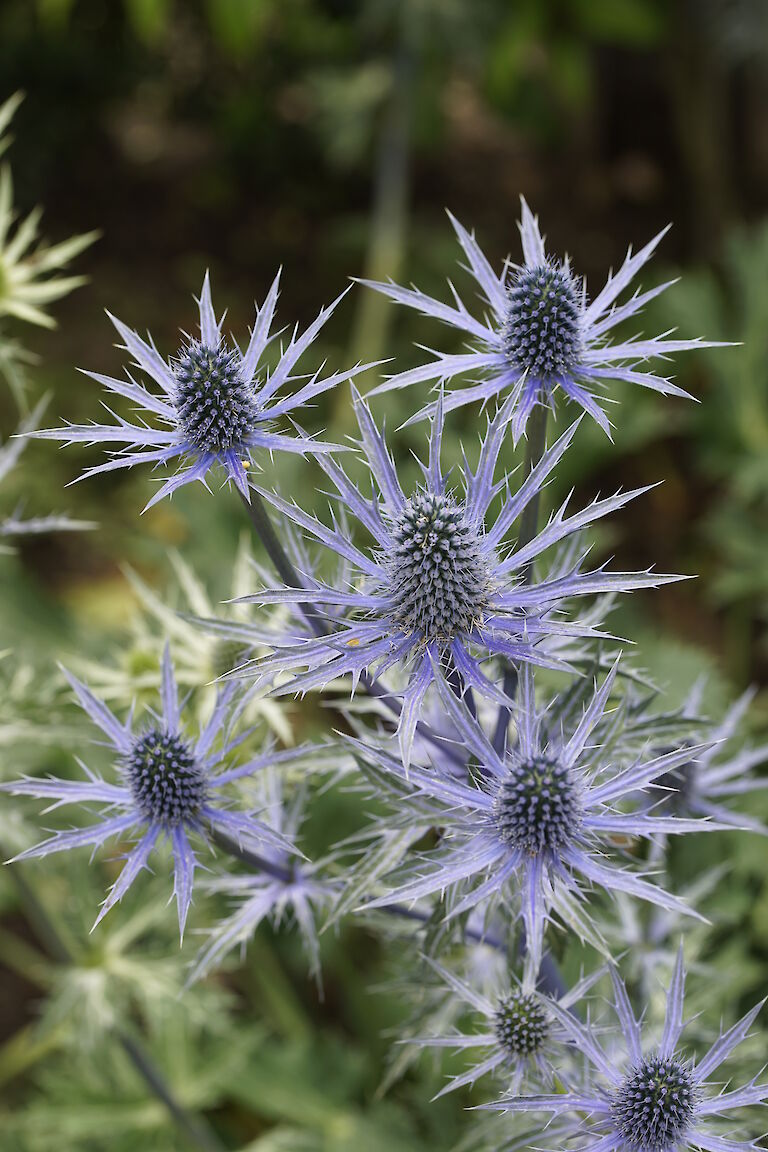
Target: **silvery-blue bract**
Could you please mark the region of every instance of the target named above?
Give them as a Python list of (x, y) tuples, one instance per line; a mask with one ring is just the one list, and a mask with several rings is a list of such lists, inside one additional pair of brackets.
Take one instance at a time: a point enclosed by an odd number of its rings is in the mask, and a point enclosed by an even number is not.
[[(631, 382), (668, 395), (689, 397), (684, 390), (646, 368), (646, 362), (683, 350), (719, 346), (699, 340), (671, 340), (668, 333), (648, 339), (633, 338), (609, 344), (610, 331), (621, 322), (636, 316), (647, 303), (675, 282), (670, 281), (641, 293), (638, 289), (626, 303), (617, 306), (617, 300), (655, 251), (667, 228), (633, 256), (631, 248), (621, 268), (590, 303), (584, 282), (573, 274), (568, 258), (559, 263), (547, 255), (539, 227), (524, 198), (520, 225), (524, 262), (521, 266), (507, 262), (498, 276), (474, 239), (454, 217), (450, 218), (489, 313), (481, 321), (474, 317), (451, 284), (454, 301), (451, 305), (434, 299), (416, 289), (369, 281), (362, 281), (395, 301), (463, 332), (478, 346), (467, 352), (452, 354), (436, 353), (436, 360), (397, 374), (372, 391), (371, 395), (429, 381), (447, 381), (461, 375), (476, 375), (480, 381), (447, 394), (444, 407), (449, 411), (477, 400), (485, 401), (521, 381), (524, 387), (511, 424), (515, 441), (523, 434), (535, 404), (552, 404), (558, 389), (589, 413), (607, 434), (611, 426), (598, 401), (600, 392), (611, 379)], [(428, 405), (413, 420), (432, 410)]]
[(288, 839), (261, 820), (228, 806), (221, 789), (272, 764), (297, 756), (297, 751), (268, 753), (236, 767), (219, 770), (239, 741), (220, 743), (219, 738), (231, 714), (233, 699), (232, 685), (221, 692), (208, 722), (194, 739), (185, 733), (171, 658), (166, 647), (163, 664), (161, 713), (152, 713), (148, 725), (134, 732), (131, 717), (124, 724), (76, 678), (66, 674), (81, 707), (103, 732), (118, 755), (116, 769), (121, 782), (113, 785), (83, 765), (88, 778), (85, 782), (52, 778), (24, 778), (0, 786), (13, 794), (52, 800), (52, 810), (68, 804), (99, 805), (101, 820), (84, 828), (55, 832), (47, 840), (21, 853), (16, 859), (39, 857), (83, 846), (98, 847), (110, 839), (140, 835), (98, 915), (95, 924), (119, 901), (143, 869), (155, 847), (164, 838), (170, 841), (173, 857), (174, 883), (180, 930), (182, 935), (191, 902), (196, 859), (189, 837), (191, 833), (205, 841), (219, 832), (235, 842), (289, 852), (296, 851)]
[(302, 455), (331, 452), (340, 447), (316, 440), (293, 428), (290, 433), (273, 430), (275, 422), (364, 369), (363, 365), (322, 377), (320, 369), (309, 377), (294, 374), (298, 361), (309, 350), (344, 294), (324, 309), (301, 335), (296, 328), (271, 373), (263, 362), (264, 353), (275, 336), (271, 332), (278, 295), (279, 272), (257, 317), (245, 352), (226, 341), (212, 305), (209, 278), (206, 272), (199, 303), (200, 337), (186, 339), (175, 358), (162, 358), (151, 339), (147, 342), (116, 318), (110, 317), (137, 366), (150, 380), (153, 387), (141, 385), (128, 374), (128, 381), (90, 372), (86, 373), (113, 393), (134, 401), (155, 424), (133, 423), (116, 416), (114, 424), (67, 424), (61, 428), (41, 430), (34, 435), (74, 443), (126, 444), (107, 463), (88, 469), (81, 478), (146, 462), (155, 466), (180, 461), (180, 469), (165, 481), (147, 504), (147, 509), (183, 485), (198, 480), (207, 485), (207, 475), (214, 465), (222, 465), (226, 476), (247, 499), (250, 493), (246, 469), (250, 460), (258, 467), (259, 452), (285, 451)]
[[(248, 598), (259, 603), (310, 601), (328, 612), (327, 636), (283, 638), (275, 655), (257, 664), (264, 676), (287, 670), (295, 674), (276, 691), (298, 692), (324, 685), (340, 675), (382, 674), (396, 666), (408, 676), (400, 716), (401, 751), (406, 764), (424, 698), (440, 665), (452, 668), (465, 685), (503, 706), (509, 702), (481, 665), (491, 657), (557, 667), (540, 640), (551, 635), (596, 635), (592, 627), (558, 619), (552, 610), (569, 598), (656, 586), (679, 577), (648, 573), (581, 571), (581, 555), (567, 572), (549, 579), (524, 581), (526, 571), (545, 551), (648, 490), (643, 488), (596, 500), (580, 511), (568, 515), (567, 499), (531, 541), (517, 547), (507, 535), (552, 474), (575, 434), (576, 423), (563, 433), (515, 490), (506, 476), (495, 480), (498, 457), (517, 401), (513, 393), (489, 423), (474, 472), (467, 466), (460, 488), (452, 488), (441, 464), (442, 412), (440, 405), (431, 422), (428, 464), (422, 464), (423, 484), (408, 494), (402, 489), (392, 458), (365, 402), (356, 402), (362, 449), (375, 487), (367, 498), (331, 457), (318, 460), (336, 489), (332, 497), (341, 510), (340, 520), (329, 527), (294, 503), (268, 491), (261, 493), (281, 512), (348, 563), (348, 587), (332, 587), (318, 579), (307, 580), (307, 590), (266, 590)], [(363, 528), (369, 543), (354, 544), (346, 517)], [(499, 492), (505, 493), (498, 516), (489, 524), (489, 510)]]
[[(431, 768), (410, 766), (406, 777), (413, 789), (415, 803), (427, 801), (427, 813), (419, 816), (444, 829), (439, 848), (410, 865), (386, 894), (366, 903), (370, 909), (449, 892), (446, 916), (452, 919), (474, 908), (495, 907), (500, 900), (524, 923), (527, 960), (533, 972), (539, 972), (545, 929), (553, 914), (596, 947), (606, 948), (584, 905), (584, 889), (594, 887), (628, 894), (682, 914), (695, 915), (683, 901), (624, 866), (606, 862), (620, 840), (716, 829), (723, 826), (704, 820), (622, 810), (622, 802), (697, 755), (689, 746), (648, 760), (641, 759), (616, 772), (589, 739), (606, 708), (618, 666), (618, 661), (595, 694), (571, 735), (548, 733), (534, 698), (532, 669), (527, 664), (521, 668), (515, 744), (500, 755), (475, 719), (442, 677), (435, 678), (441, 700), (466, 749), (472, 773), (466, 782)], [(397, 777), (406, 775), (400, 762), (378, 747), (357, 741), (358, 752)]]
[[(727, 1089), (721, 1072), (713, 1083), (712, 1077), (747, 1035), (763, 1004), (757, 1005), (716, 1041), (698, 1063), (680, 1051), (680, 1040), (684, 1028), (683, 1011), (685, 976), (681, 946), (668, 993), (664, 1028), (659, 1044), (644, 1046), (640, 1025), (632, 1009), (624, 983), (613, 971), (614, 1006), (623, 1041), (623, 1051), (606, 1047), (594, 1029), (554, 1003), (549, 1009), (591, 1067), (592, 1085), (552, 1094), (504, 1099), (489, 1107), (501, 1111), (582, 1114), (583, 1121), (574, 1120), (573, 1135), (582, 1137), (580, 1146), (589, 1152), (685, 1152), (689, 1149), (705, 1152), (747, 1152), (758, 1149), (756, 1142), (734, 1138), (733, 1111), (768, 1101), (768, 1084), (757, 1084), (754, 1080), (742, 1088)], [(725, 1122), (725, 1129), (712, 1126), (720, 1118)]]
[(301, 788), (289, 804), (284, 800), (281, 780), (274, 769), (266, 768), (257, 779), (257, 796), (264, 820), (286, 842), (283, 847), (276, 843), (263, 844), (259, 851), (260, 869), (245, 875), (226, 875), (211, 882), (207, 887), (231, 898), (236, 905), (234, 911), (211, 930), (210, 936), (194, 963), (190, 981), (197, 980), (216, 968), (230, 951), (249, 942), (261, 923), (267, 919), (276, 927), (287, 921), (296, 925), (308, 956), (310, 973), (320, 985), (320, 955), (316, 916), (322, 910), (328, 910), (338, 895), (340, 882), (323, 875), (320, 865), (297, 857), (289, 846), (297, 842), (306, 811), (307, 793)]
[[(659, 783), (668, 789), (667, 805), (678, 813), (711, 817), (723, 824), (768, 835), (768, 829), (762, 821), (743, 812), (730, 808), (726, 802), (768, 787), (766, 776), (755, 776), (752, 770), (768, 762), (768, 745), (741, 748), (734, 752), (731, 748), (755, 692), (748, 689), (727, 711), (721, 721), (706, 727), (707, 746), (694, 758), (682, 764)], [(684, 708), (685, 715), (695, 719), (701, 715), (701, 684), (696, 686), (690, 695)]]
[[(506, 1091), (516, 1095), (526, 1080), (551, 1085), (555, 1068), (561, 1059), (568, 1035), (549, 1009), (551, 997), (536, 989), (535, 980), (528, 977), (518, 982), (512, 973), (506, 987), (493, 995), (479, 990), (444, 966), (427, 958), (428, 962), (458, 1001), (482, 1019), (478, 1030), (412, 1038), (408, 1042), (420, 1047), (449, 1049), (475, 1056), (479, 1049), (479, 1055), (465, 1072), (451, 1077), (437, 1098), (474, 1082), (491, 1072), (505, 1084)], [(604, 974), (604, 969), (597, 969), (554, 998), (562, 1010), (570, 1012)]]

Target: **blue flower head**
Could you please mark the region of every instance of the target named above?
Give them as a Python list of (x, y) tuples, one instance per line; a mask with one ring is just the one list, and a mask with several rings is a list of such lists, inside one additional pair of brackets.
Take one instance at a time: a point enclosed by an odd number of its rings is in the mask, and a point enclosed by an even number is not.
[(141, 385), (130, 376), (126, 381), (90, 372), (86, 373), (111, 392), (133, 401), (154, 420), (154, 426), (116, 418), (116, 423), (73, 425), (39, 431), (35, 435), (67, 442), (124, 444), (108, 462), (87, 470), (81, 478), (142, 463), (164, 464), (180, 460), (181, 466), (148, 501), (148, 508), (186, 483), (197, 480), (207, 484), (209, 469), (218, 464), (246, 499), (250, 496), (246, 468), (249, 462), (257, 464), (259, 452), (286, 451), (299, 454), (332, 452), (337, 446), (317, 441), (294, 429), (290, 433), (273, 431), (275, 422), (364, 368), (360, 366), (323, 377), (319, 371), (308, 377), (293, 374), (298, 361), (308, 351), (342, 297), (326, 307), (301, 335), (296, 329), (270, 374), (262, 361), (269, 342), (278, 294), (279, 272), (257, 317), (245, 352), (226, 341), (212, 305), (209, 277), (206, 273), (199, 302), (200, 338), (186, 338), (175, 358), (165, 360), (150, 339), (148, 343), (116, 318), (109, 316), (137, 366), (152, 382), (152, 387)]
[[(338, 895), (338, 881), (325, 877), (317, 863), (297, 859), (290, 847), (298, 838), (306, 812), (307, 790), (299, 789), (289, 805), (284, 802), (280, 777), (274, 768), (269, 768), (257, 778), (259, 805), (269, 826), (285, 840), (285, 848), (274, 844), (264, 845), (259, 854), (259, 868), (246, 875), (228, 875), (214, 880), (207, 887), (232, 899), (235, 909), (212, 929), (209, 938), (196, 959), (189, 980), (194, 981), (204, 976), (221, 963), (228, 952), (237, 947), (243, 950), (262, 922), (269, 921), (276, 927), (292, 919), (299, 931), (308, 957), (310, 972), (320, 986), (321, 980), (319, 942), (315, 916), (323, 909), (327, 910)], [(317, 771), (319, 750), (310, 749), (313, 771)]]
[[(693, 914), (685, 903), (629, 869), (605, 862), (617, 839), (625, 840), (723, 827), (710, 821), (623, 811), (620, 803), (697, 753), (688, 747), (649, 760), (639, 759), (620, 771), (614, 771), (591, 741), (606, 708), (618, 666), (617, 662), (589, 703), (570, 735), (546, 727), (534, 699), (532, 669), (526, 664), (521, 670), (516, 744), (500, 756), (481, 727), (442, 676), (435, 679), (444, 707), (466, 747), (475, 769), (468, 782), (412, 765), (408, 775), (421, 821), (445, 828), (440, 847), (429, 857), (421, 857), (386, 895), (375, 898), (366, 907), (384, 907), (396, 901), (414, 901), (448, 891), (448, 917), (452, 918), (477, 907), (494, 908), (501, 901), (523, 920), (528, 960), (533, 973), (539, 970), (546, 924), (555, 914), (583, 939), (605, 951), (605, 943), (583, 905), (583, 885), (631, 895), (683, 914)], [(377, 748), (356, 740), (361, 757), (370, 758), (397, 778), (406, 775), (399, 761)], [(423, 801), (427, 806), (426, 816), (417, 805)]]
[[(671, 285), (672, 281), (644, 292), (637, 291), (621, 306), (616, 302), (654, 252), (666, 229), (635, 254), (630, 250), (618, 273), (611, 275), (595, 299), (589, 302), (584, 282), (573, 274), (568, 259), (558, 262), (547, 255), (537, 220), (523, 198), (520, 227), (524, 261), (522, 265), (507, 263), (498, 277), (472, 235), (449, 216), (469, 264), (468, 268), (490, 310), (482, 322), (472, 315), (451, 285), (455, 302), (447, 305), (415, 289), (368, 281), (363, 282), (394, 300), (467, 334), (476, 346), (466, 353), (438, 354), (436, 360), (396, 375), (372, 391), (370, 395), (429, 381), (446, 381), (465, 374), (478, 374), (480, 382), (451, 392), (444, 401), (447, 412), (476, 400), (485, 400), (522, 381), (519, 403), (511, 426), (515, 441), (524, 433), (531, 412), (536, 404), (553, 404), (558, 389), (592, 416), (608, 435), (611, 426), (598, 400), (598, 392), (610, 380), (625, 380), (668, 395), (689, 396), (684, 390), (646, 368), (647, 362), (687, 349), (718, 346), (698, 340), (674, 340), (665, 335), (648, 339), (633, 338), (615, 343), (608, 341), (613, 327), (636, 316), (647, 303)], [(431, 411), (430, 404), (415, 419)]]
[(180, 931), (182, 935), (191, 901), (196, 858), (189, 839), (190, 833), (205, 840), (220, 834), (237, 842), (289, 852), (295, 851), (288, 839), (261, 820), (229, 809), (220, 792), (225, 786), (298, 752), (268, 753), (239, 766), (221, 771), (222, 763), (238, 741), (215, 747), (231, 712), (232, 686), (221, 692), (209, 720), (195, 740), (184, 731), (177, 688), (169, 652), (166, 647), (163, 666), (162, 713), (152, 715), (148, 725), (134, 733), (131, 718), (124, 724), (74, 676), (66, 674), (81, 707), (105, 734), (117, 754), (118, 784), (109, 783), (87, 768), (87, 781), (25, 778), (0, 786), (13, 794), (52, 800), (52, 809), (71, 804), (99, 804), (101, 821), (84, 828), (55, 832), (50, 838), (18, 855), (17, 859), (41, 856), (86, 845), (96, 847), (113, 837), (139, 836), (97, 917), (96, 925), (123, 896), (145, 866), (156, 844), (165, 837), (171, 842)]
[[(416, 1037), (408, 1042), (419, 1046), (449, 1049), (479, 1055), (465, 1072), (451, 1078), (438, 1097), (470, 1084), (491, 1072), (504, 1081), (506, 1091), (516, 1095), (524, 1082), (531, 1080), (551, 1087), (556, 1059), (561, 1059), (568, 1035), (549, 1009), (551, 997), (536, 989), (535, 980), (527, 973), (521, 982), (512, 976), (503, 988), (492, 994), (478, 991), (452, 971), (427, 958), (428, 962), (463, 1007), (469, 1007), (480, 1019), (478, 1029), (467, 1033), (454, 1031), (447, 1035)], [(598, 969), (555, 998), (561, 1009), (569, 1013), (605, 972)]]
[[(631, 500), (645, 489), (616, 494), (569, 515), (565, 502), (530, 542), (518, 548), (507, 539), (510, 530), (550, 477), (574, 436), (576, 423), (554, 443), (516, 491), (506, 480), (494, 481), (498, 458), (516, 401), (514, 392), (490, 421), (474, 473), (467, 466), (462, 489), (451, 488), (441, 466), (442, 407), (432, 418), (428, 463), (422, 464), (423, 484), (408, 495), (403, 491), (386, 444), (364, 402), (356, 400), (362, 447), (376, 490), (367, 498), (332, 458), (319, 459), (336, 490), (333, 496), (342, 511), (342, 522), (330, 527), (272, 492), (261, 492), (280, 511), (347, 562), (350, 587), (332, 587), (315, 578), (308, 582), (310, 600), (329, 613), (327, 634), (308, 640), (285, 640), (279, 652), (259, 664), (264, 676), (283, 670), (299, 673), (278, 688), (282, 693), (319, 687), (344, 674), (378, 676), (396, 666), (407, 668), (407, 681), (400, 718), (401, 752), (407, 763), (423, 700), (439, 665), (450, 666), (466, 685), (499, 704), (509, 703), (480, 665), (490, 657), (548, 665), (555, 663), (537, 642), (548, 635), (579, 634), (580, 624), (556, 619), (551, 610), (567, 598), (653, 586), (675, 578), (649, 573), (581, 572), (581, 555), (568, 571), (548, 580), (524, 582), (523, 573), (548, 549)], [(260, 603), (307, 601), (308, 590), (268, 589), (247, 598)], [(346, 518), (354, 518), (372, 540), (372, 548), (355, 545)], [(496, 521), (488, 523), (489, 507), (502, 489), (506, 495)], [(580, 634), (595, 635), (590, 626)]]
[(705, 1152), (748, 1152), (758, 1147), (754, 1142), (733, 1139), (732, 1118), (729, 1122), (727, 1135), (719, 1135), (712, 1122), (739, 1109), (768, 1101), (768, 1085), (752, 1082), (741, 1088), (727, 1090), (710, 1079), (737, 1046), (745, 1039), (762, 1005), (757, 1006), (718, 1039), (699, 1063), (681, 1053), (679, 1043), (684, 1026), (683, 1011), (685, 977), (681, 947), (668, 993), (664, 1028), (659, 1045), (646, 1047), (622, 980), (613, 972), (615, 1014), (621, 1026), (623, 1053), (606, 1049), (591, 1027), (554, 1003), (550, 1010), (590, 1065), (592, 1086), (547, 1095), (506, 1098), (491, 1106), (494, 1110), (584, 1115), (583, 1124), (576, 1121), (573, 1134), (588, 1142), (583, 1147), (602, 1152), (683, 1152), (693, 1148)]

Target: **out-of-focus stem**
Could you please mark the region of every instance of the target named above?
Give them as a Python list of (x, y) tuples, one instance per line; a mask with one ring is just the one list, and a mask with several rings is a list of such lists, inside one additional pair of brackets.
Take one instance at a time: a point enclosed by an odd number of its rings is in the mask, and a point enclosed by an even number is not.
[(291, 883), (294, 878), (292, 871), (288, 869), (269, 861), (260, 855), (246, 848), (217, 829), (211, 828), (208, 833), (214, 844), (227, 854), (245, 864), (253, 870), (262, 872), (283, 883)]

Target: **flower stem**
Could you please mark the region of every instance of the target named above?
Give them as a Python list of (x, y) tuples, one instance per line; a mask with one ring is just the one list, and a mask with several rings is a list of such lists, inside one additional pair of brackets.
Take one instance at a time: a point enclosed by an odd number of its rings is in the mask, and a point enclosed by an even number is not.
[(211, 828), (208, 833), (211, 840), (224, 852), (243, 863), (253, 870), (262, 872), (283, 883), (292, 883), (294, 879), (293, 872), (289, 869), (282, 867), (247, 849), (217, 829)]
[[(251, 487), (249, 501), (238, 489), (238, 493), (255, 530), (276, 571), (287, 587), (302, 588), (305, 584), (284, 549), (273, 526), (261, 495)], [(306, 618), (315, 635), (320, 636), (326, 635), (328, 630), (315, 605), (309, 601), (300, 603), (298, 607)]]
[[(284, 883), (291, 883), (294, 877), (291, 871), (269, 861), (256, 853), (244, 848), (224, 834), (212, 828), (210, 835), (214, 843), (233, 858), (243, 863), (253, 871), (260, 871)], [(564, 981), (555, 962), (549, 954), (545, 954), (540, 967), (538, 984), (539, 990), (548, 995), (558, 998), (566, 992)], [(428, 914), (402, 904), (385, 905), (380, 910), (384, 913), (424, 924), (428, 923), (432, 917)], [(467, 927), (464, 931), (465, 939), (484, 944), (498, 951), (506, 951), (507, 946), (502, 938), (490, 932), (484, 932)]]
[(213, 1132), (201, 1117), (187, 1111), (175, 1098), (146, 1051), (136, 1038), (124, 1030), (119, 1030), (118, 1036), (125, 1051), (151, 1090), (164, 1105), (179, 1129), (194, 1146), (204, 1152), (224, 1152), (224, 1147)]
[[(177, 1126), (193, 1147), (203, 1152), (224, 1152), (224, 1147), (203, 1118), (188, 1111), (178, 1102), (139, 1040), (123, 1028), (118, 1027), (115, 1034), (125, 1052), (152, 1092), (163, 1104)], [(8, 870), (18, 891), (24, 912), (40, 942), (53, 960), (58, 964), (69, 965), (74, 964), (74, 957), (36, 893), (23, 875), (23, 870), (16, 866)]]
[[(546, 449), (546, 436), (549, 407), (543, 403), (534, 407), (528, 424), (525, 469), (526, 478), (540, 461)], [(521, 518), (517, 547), (522, 548), (533, 540), (538, 532), (540, 490), (536, 491), (524, 509)], [(499, 755), (503, 754), (507, 738), (510, 716), (510, 709), (502, 705), (499, 709), (493, 740), (494, 747)], [(516, 693), (518, 676), (517, 668), (511, 662), (504, 672), (503, 689), (508, 698), (513, 699)], [(533, 572), (533, 566), (530, 562), (523, 570), (521, 574), (524, 583), (530, 583)]]

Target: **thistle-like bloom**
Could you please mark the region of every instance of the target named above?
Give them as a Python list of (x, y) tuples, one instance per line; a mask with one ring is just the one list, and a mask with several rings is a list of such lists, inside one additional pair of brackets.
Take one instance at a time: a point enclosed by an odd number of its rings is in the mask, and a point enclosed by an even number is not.
[[(372, 908), (449, 892), (447, 917), (454, 917), (475, 907), (493, 908), (499, 900), (511, 904), (512, 915), (522, 916), (530, 966), (537, 972), (542, 954), (545, 927), (553, 912), (583, 939), (606, 950), (597, 928), (583, 907), (582, 882), (610, 893), (621, 891), (686, 915), (696, 914), (682, 901), (627, 868), (610, 865), (604, 859), (618, 838), (624, 842), (656, 835), (718, 828), (713, 822), (622, 811), (619, 803), (697, 753), (687, 748), (646, 761), (640, 760), (615, 773), (602, 759), (600, 748), (590, 746), (590, 737), (606, 708), (618, 665), (618, 660), (590, 702), (570, 736), (544, 727), (544, 715), (536, 710), (531, 667), (521, 668), (516, 745), (499, 756), (479, 724), (441, 676), (436, 682), (445, 708), (477, 766), (474, 779), (466, 784), (433, 771), (411, 766), (409, 776), (416, 800), (433, 801), (432, 824), (444, 828), (441, 846), (431, 856), (421, 858), (392, 890), (366, 905)], [(402, 778), (405, 771), (392, 756), (358, 742), (360, 752)]]
[[(550, 448), (516, 491), (510, 489), (507, 478), (494, 482), (497, 460), (516, 399), (512, 394), (489, 424), (474, 473), (467, 469), (462, 492), (449, 489), (440, 461), (442, 414), (440, 405), (432, 421), (428, 464), (421, 465), (425, 483), (407, 496), (400, 485), (393, 461), (365, 403), (355, 397), (364, 454), (377, 491), (369, 498), (363, 495), (334, 460), (322, 457), (319, 462), (333, 482), (344, 522), (331, 528), (273, 493), (262, 493), (276, 508), (346, 561), (350, 571), (350, 588), (331, 587), (318, 580), (307, 581), (308, 590), (265, 590), (249, 598), (260, 603), (311, 601), (323, 609), (346, 613), (329, 620), (328, 634), (289, 644), (259, 665), (264, 674), (305, 669), (278, 688), (278, 692), (305, 691), (348, 673), (354, 677), (408, 664), (408, 682), (400, 715), (402, 754), (407, 763), (421, 706), (438, 664), (450, 665), (466, 686), (503, 705), (509, 702), (482, 671), (480, 660), (492, 657), (550, 665), (555, 663), (536, 642), (548, 634), (595, 635), (593, 628), (553, 618), (549, 610), (568, 597), (654, 586), (678, 578), (646, 573), (581, 572), (580, 561), (554, 579), (524, 583), (523, 574), (546, 550), (647, 490), (640, 489), (597, 500), (581, 511), (567, 516), (567, 500), (530, 542), (519, 548), (509, 544), (508, 532), (538, 494), (573, 439), (575, 423)], [(373, 540), (373, 548), (356, 547), (345, 519), (348, 515), (356, 520)], [(489, 507), (501, 489), (507, 489), (501, 511), (493, 524), (486, 524)]]
[[(36, 433), (40, 436), (72, 443), (123, 443), (127, 447), (113, 452), (111, 461), (87, 470), (81, 478), (142, 463), (164, 464), (180, 460), (180, 466), (147, 503), (148, 508), (183, 485), (198, 480), (205, 484), (209, 470), (217, 463), (246, 499), (250, 498), (246, 468), (248, 461), (258, 465), (258, 454), (285, 451), (299, 454), (332, 452), (339, 446), (319, 442), (299, 431), (294, 434), (273, 431), (273, 423), (368, 366), (358, 366), (322, 378), (319, 370), (308, 378), (292, 374), (298, 361), (307, 352), (344, 294), (324, 309), (300, 336), (297, 328), (270, 374), (261, 361), (272, 338), (270, 334), (278, 295), (279, 272), (256, 319), (246, 351), (226, 341), (212, 305), (209, 277), (206, 273), (199, 302), (200, 338), (186, 338), (176, 357), (166, 361), (153, 346), (110, 314), (110, 318), (139, 369), (154, 382), (152, 388), (141, 385), (128, 374), (128, 381), (90, 372), (86, 373), (110, 391), (137, 403), (159, 426), (132, 423), (118, 417), (115, 424), (69, 425)], [(277, 392), (302, 380), (306, 382), (278, 397)]]
[(296, 756), (296, 752), (270, 753), (228, 770), (218, 770), (238, 741), (215, 747), (231, 711), (232, 690), (223, 690), (208, 722), (195, 739), (186, 736), (170, 654), (166, 648), (163, 667), (162, 714), (152, 714), (149, 725), (134, 733), (131, 718), (124, 724), (74, 676), (66, 674), (81, 707), (106, 736), (118, 755), (119, 784), (110, 783), (86, 767), (87, 781), (25, 777), (0, 787), (9, 793), (52, 800), (51, 810), (69, 804), (101, 805), (101, 821), (87, 827), (55, 832), (50, 838), (16, 856), (16, 860), (42, 856), (86, 845), (96, 848), (112, 837), (126, 838), (140, 832), (140, 838), (128, 854), (123, 869), (103, 903), (94, 927), (123, 896), (146, 865), (154, 848), (164, 837), (170, 841), (173, 857), (175, 895), (182, 936), (191, 900), (196, 858), (188, 836), (194, 834), (206, 840), (219, 834), (242, 844), (291, 851), (293, 846), (279, 833), (253, 816), (229, 809), (220, 792), (225, 786), (283, 759)]
[(586, 1117), (577, 1134), (590, 1142), (579, 1145), (590, 1152), (683, 1152), (689, 1148), (708, 1152), (747, 1152), (758, 1147), (754, 1142), (734, 1140), (731, 1119), (726, 1138), (711, 1127), (713, 1119), (729, 1116), (734, 1110), (768, 1101), (768, 1085), (751, 1082), (742, 1088), (727, 1090), (710, 1079), (747, 1035), (762, 1005), (760, 1003), (718, 1039), (698, 1063), (678, 1050), (682, 1029), (685, 974), (681, 947), (668, 993), (665, 1024), (659, 1045), (644, 1049), (640, 1025), (634, 1014), (623, 982), (613, 973), (615, 1011), (623, 1036), (625, 1053), (607, 1052), (591, 1028), (555, 1004), (549, 1009), (593, 1068), (594, 1084), (591, 1090), (566, 1091), (557, 1094), (504, 1099), (490, 1107), (503, 1111), (546, 1111), (557, 1114), (580, 1113)]
[[(733, 740), (754, 695), (751, 690), (744, 693), (727, 711), (721, 722), (707, 731), (709, 746), (694, 758), (680, 765), (658, 783), (671, 790), (666, 801), (672, 810), (684, 814), (711, 816), (723, 824), (768, 835), (768, 828), (756, 818), (731, 809), (724, 801), (767, 788), (767, 778), (752, 776), (752, 770), (768, 761), (768, 745), (763, 745), (753, 748), (743, 748), (735, 753), (727, 754), (728, 743)], [(686, 716), (697, 716), (699, 708), (699, 692), (695, 689), (685, 708)]]
[[(237, 909), (212, 930), (208, 942), (201, 950), (194, 964), (189, 981), (196, 981), (220, 964), (228, 952), (237, 946), (243, 949), (266, 919), (275, 927), (292, 918), (300, 933), (309, 962), (310, 973), (319, 984), (321, 975), (318, 935), (315, 920), (318, 912), (329, 907), (338, 894), (338, 883), (323, 877), (317, 864), (297, 860), (290, 850), (274, 845), (266, 845), (260, 853), (261, 870), (246, 876), (225, 876), (207, 885), (209, 891), (220, 892), (238, 902)], [(276, 772), (268, 770), (259, 779), (264, 820), (289, 844), (297, 840), (305, 814), (306, 792), (299, 790), (288, 808), (284, 805), (280, 780)]]
[[(427, 960), (455, 996), (484, 1019), (478, 1031), (466, 1034), (456, 1032), (443, 1036), (417, 1037), (407, 1042), (424, 1047), (434, 1047), (473, 1052), (480, 1048), (482, 1056), (464, 1073), (451, 1078), (438, 1097), (475, 1082), (481, 1077), (493, 1072), (504, 1079), (506, 1090), (513, 1095), (518, 1094), (525, 1079), (532, 1077), (547, 1085), (552, 1084), (552, 1067), (562, 1063), (563, 1048), (569, 1036), (549, 1010), (551, 998), (536, 990), (535, 982), (528, 977), (521, 981), (514, 979), (506, 989), (493, 998), (472, 988), (466, 981), (434, 961)], [(578, 982), (555, 1001), (562, 1011), (570, 1012), (574, 1006), (603, 975), (603, 968)]]
[(498, 277), (473, 237), (449, 214), (474, 278), (491, 313), (481, 321), (473, 317), (451, 284), (454, 304), (442, 303), (411, 287), (362, 281), (396, 301), (468, 334), (476, 346), (460, 354), (438, 354), (434, 361), (398, 374), (373, 390), (370, 395), (428, 381), (446, 381), (464, 374), (478, 374), (482, 381), (450, 393), (446, 398), (446, 411), (477, 400), (484, 401), (523, 380), (520, 402), (511, 428), (516, 441), (525, 430), (528, 418), (536, 403), (553, 405), (557, 388), (591, 415), (608, 435), (611, 427), (595, 393), (610, 380), (623, 380), (666, 394), (691, 398), (687, 392), (644, 367), (647, 361), (687, 349), (717, 346), (697, 340), (671, 340), (667, 334), (649, 339), (634, 338), (610, 344), (610, 331), (618, 324), (637, 315), (646, 304), (672, 284), (673, 280), (642, 293), (638, 290), (620, 307), (617, 300), (650, 258), (667, 228), (634, 255), (630, 249), (622, 266), (590, 303), (584, 282), (573, 274), (567, 258), (559, 263), (547, 255), (537, 221), (523, 197), (520, 226), (524, 264), (506, 264)]

